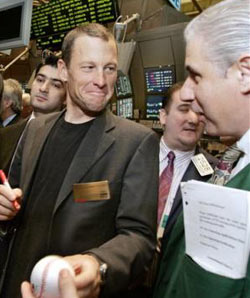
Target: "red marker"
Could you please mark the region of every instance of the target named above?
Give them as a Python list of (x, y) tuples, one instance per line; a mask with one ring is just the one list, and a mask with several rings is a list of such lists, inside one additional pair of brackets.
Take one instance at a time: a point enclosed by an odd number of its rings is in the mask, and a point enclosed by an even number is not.
[[(0, 180), (2, 181), (3, 185), (4, 185), (10, 189), (11, 189), (11, 187), (8, 181), (4, 172), (2, 171), (4, 170), (0, 170)], [(20, 205), (17, 200), (16, 200), (12, 202), (13, 205), (16, 210), (19, 210), (20, 209)]]

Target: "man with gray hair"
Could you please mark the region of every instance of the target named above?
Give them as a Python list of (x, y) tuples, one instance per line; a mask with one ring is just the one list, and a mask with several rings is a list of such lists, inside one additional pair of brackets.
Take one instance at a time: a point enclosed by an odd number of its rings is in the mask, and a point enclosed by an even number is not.
[[(181, 99), (186, 100), (193, 99), (192, 106), (193, 110), (200, 113), (201, 120), (205, 122), (205, 128), (209, 135), (218, 136), (232, 136), (238, 140), (235, 145), (241, 153), (236, 164), (229, 172), (229, 179), (224, 186), (250, 191), (250, 0), (226, 0), (206, 10), (199, 16), (189, 23), (185, 31), (186, 49), (186, 68), (189, 74), (181, 90)], [(154, 297), (168, 298), (211, 298), (245, 298), (250, 297), (250, 264), (249, 257), (245, 277), (237, 279), (229, 278), (206, 270), (185, 254), (185, 245), (183, 216), (180, 216), (176, 223), (163, 256), (154, 292)], [(211, 182), (217, 184), (215, 178)]]
[(4, 80), (4, 89), (0, 106), (0, 115), (2, 122), (2, 126), (5, 127), (13, 124), (18, 122), (21, 118), (20, 113), (21, 115), (22, 105), (22, 89), (18, 81), (13, 79), (6, 79), (8, 80)]

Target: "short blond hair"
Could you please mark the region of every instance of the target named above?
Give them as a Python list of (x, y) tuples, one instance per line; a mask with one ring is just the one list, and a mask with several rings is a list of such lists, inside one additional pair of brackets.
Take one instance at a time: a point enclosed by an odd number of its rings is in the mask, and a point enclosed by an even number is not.
[(67, 66), (71, 63), (70, 62), (75, 40), (80, 36), (85, 35), (92, 37), (96, 37), (108, 42), (109, 40), (113, 40), (115, 44), (117, 44), (113, 35), (107, 28), (100, 24), (96, 23), (88, 23), (90, 24), (85, 24), (77, 27), (67, 33), (67, 34), (64, 39), (62, 46), (62, 58)]

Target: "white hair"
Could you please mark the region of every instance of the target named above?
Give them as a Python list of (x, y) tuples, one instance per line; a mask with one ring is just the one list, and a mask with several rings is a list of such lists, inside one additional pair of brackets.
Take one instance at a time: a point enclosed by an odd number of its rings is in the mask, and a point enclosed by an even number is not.
[(250, 53), (250, 0), (225, 0), (207, 9), (189, 23), (186, 28), (184, 34), (186, 43), (192, 42), (194, 38), (201, 38), (203, 43), (203, 47), (207, 57), (211, 62), (215, 64), (218, 70), (225, 74), (226, 70), (235, 63), (242, 53)]
[(11, 108), (15, 113), (20, 114), (22, 109), (22, 90), (21, 86), (17, 80), (13, 79), (7, 79), (5, 80), (4, 81), (4, 88), (2, 98), (6, 100), (11, 100), (12, 102)]

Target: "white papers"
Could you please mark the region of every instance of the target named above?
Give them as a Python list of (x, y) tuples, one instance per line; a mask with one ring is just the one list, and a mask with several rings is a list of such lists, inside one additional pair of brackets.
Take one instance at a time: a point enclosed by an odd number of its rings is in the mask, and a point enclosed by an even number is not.
[(250, 249), (250, 192), (191, 180), (191, 181), (181, 184), (183, 201), (186, 248), (186, 254), (202, 267), (210, 272), (235, 279), (245, 277)]

